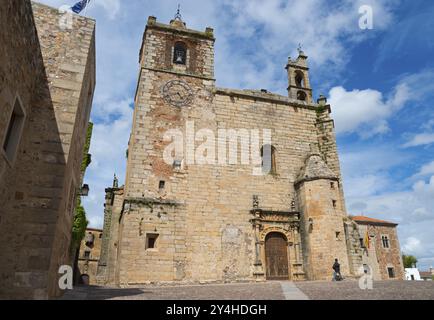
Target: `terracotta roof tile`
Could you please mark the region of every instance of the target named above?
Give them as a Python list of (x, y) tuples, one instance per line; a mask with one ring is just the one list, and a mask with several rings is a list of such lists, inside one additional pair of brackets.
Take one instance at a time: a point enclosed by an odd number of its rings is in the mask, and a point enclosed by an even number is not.
[(357, 222), (361, 222), (377, 224), (385, 224), (392, 225), (396, 225), (398, 224), (393, 222), (377, 219), (364, 216), (353, 216), (352, 219), (353, 220)]

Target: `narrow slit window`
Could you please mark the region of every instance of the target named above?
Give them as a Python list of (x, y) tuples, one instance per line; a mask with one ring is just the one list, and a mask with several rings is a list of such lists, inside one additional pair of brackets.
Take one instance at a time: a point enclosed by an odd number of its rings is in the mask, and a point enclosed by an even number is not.
[(262, 170), (264, 174), (275, 174), (277, 173), (276, 162), (276, 149), (274, 146), (270, 145), (264, 145), (261, 149), (262, 166)]
[(7, 158), (12, 162), (13, 161), (20, 142), (22, 128), (24, 123), (24, 112), (22, 107), (18, 99), (17, 99), (14, 106), (7, 128), (5, 139), (3, 143), (3, 149), (6, 154)]

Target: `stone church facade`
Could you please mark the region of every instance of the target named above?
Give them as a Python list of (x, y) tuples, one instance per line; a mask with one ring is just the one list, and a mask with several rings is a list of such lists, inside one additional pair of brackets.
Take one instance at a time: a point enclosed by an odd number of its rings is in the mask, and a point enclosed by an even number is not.
[[(331, 109), (323, 95), (315, 103), (309, 81), (307, 57), (300, 49), (298, 58), (287, 60), (288, 96), (277, 95), (264, 90), (236, 90), (216, 87), (214, 76), (214, 37), (212, 27), (203, 32), (188, 29), (179, 17), (166, 24), (158, 23), (155, 17), (149, 17), (139, 58), (140, 72), (135, 99), (133, 125), (129, 143), (125, 186), (119, 186), (117, 179), (106, 191), (104, 228), (98, 272), (98, 283), (124, 286), (151, 283), (196, 283), (246, 281), (262, 281), (268, 279), (315, 280), (331, 280), (334, 259), (339, 259), (343, 275), (350, 277), (358, 275), (362, 266), (362, 253), (356, 224), (347, 216), (333, 121), (330, 116)], [(199, 147), (223, 129), (234, 129), (239, 135), (234, 158), (227, 160), (231, 153), (229, 135), (218, 136), (218, 149)], [(170, 152), (171, 162), (164, 156), (173, 141), (165, 136), (171, 130), (183, 133), (185, 152)], [(257, 166), (242, 155), (245, 150), (258, 155), (271, 167), (263, 174), (251, 174)], [(242, 135), (255, 130), (261, 133), (270, 130), (270, 142), (263, 133), (260, 145), (242, 143), (255, 140), (254, 135)], [(207, 162), (199, 164), (192, 161), (202, 157), (206, 148)]]

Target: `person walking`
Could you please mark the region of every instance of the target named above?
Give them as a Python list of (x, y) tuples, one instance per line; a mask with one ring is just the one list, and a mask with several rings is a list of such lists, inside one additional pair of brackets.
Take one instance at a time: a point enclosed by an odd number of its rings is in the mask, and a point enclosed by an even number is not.
[(332, 268), (333, 268), (334, 272), (333, 273), (333, 281), (338, 281), (342, 280), (341, 274), (340, 271), (340, 265), (337, 258), (335, 261)]

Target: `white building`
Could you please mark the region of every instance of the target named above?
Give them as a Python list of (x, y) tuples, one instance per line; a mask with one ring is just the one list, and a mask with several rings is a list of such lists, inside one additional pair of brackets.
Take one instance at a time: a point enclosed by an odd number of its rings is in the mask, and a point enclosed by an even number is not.
[(415, 281), (422, 281), (419, 271), (417, 268), (405, 268), (405, 278), (406, 280)]

